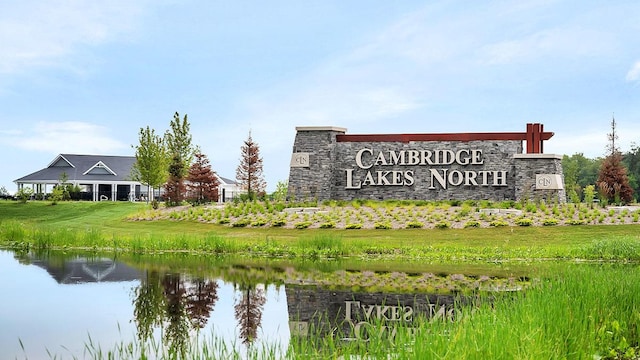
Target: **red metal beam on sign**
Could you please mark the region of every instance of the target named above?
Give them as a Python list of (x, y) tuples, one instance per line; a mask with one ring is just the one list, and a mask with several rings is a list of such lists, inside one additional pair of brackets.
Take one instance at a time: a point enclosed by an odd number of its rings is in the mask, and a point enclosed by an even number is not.
[(555, 134), (552, 132), (543, 132), (543, 128), (542, 124), (527, 124), (527, 132), (521, 132), (478, 133), (437, 133), (427, 134), (423, 133), (413, 134), (342, 134), (336, 135), (336, 142), (400, 142), (407, 143), (413, 141), (464, 141), (462, 142), (475, 141), (508, 140), (518, 140), (527, 142), (527, 153), (541, 153), (543, 149), (543, 141), (548, 140)]

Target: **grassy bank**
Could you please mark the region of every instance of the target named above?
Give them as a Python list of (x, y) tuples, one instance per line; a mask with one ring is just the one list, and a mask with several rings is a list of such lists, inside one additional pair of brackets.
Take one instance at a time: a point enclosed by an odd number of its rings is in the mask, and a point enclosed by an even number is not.
[[(167, 215), (140, 222), (139, 215), (149, 211), (146, 204), (69, 202), (53, 206), (45, 202), (16, 203), (0, 201), (0, 246), (22, 250), (75, 249), (115, 252), (132, 261), (154, 262), (154, 254), (163, 254), (161, 266), (166, 266), (167, 256), (178, 266), (187, 257), (196, 270), (216, 266), (222, 271), (233, 272), (233, 264), (226, 255), (234, 255), (274, 269), (277, 273), (256, 274), (258, 281), (281, 283), (304, 276), (294, 272), (286, 273), (286, 264), (276, 268), (267, 262), (274, 258), (281, 264), (300, 260), (349, 257), (349, 261), (369, 262), (383, 268), (393, 261), (402, 261), (406, 271), (412, 271), (414, 264), (434, 266), (434, 273), (440, 264), (468, 265), (487, 262), (528, 264), (546, 260), (589, 260), (589, 265), (574, 261), (560, 261), (552, 266), (539, 266), (535, 281), (524, 293), (500, 294), (492, 304), (484, 303), (472, 308), (463, 308), (454, 321), (435, 321), (417, 318), (409, 324), (374, 324), (364, 341), (345, 342), (339, 337), (294, 337), (287, 347), (286, 357), (293, 359), (321, 358), (454, 359), (631, 359), (638, 358), (640, 335), (639, 269), (637, 265), (624, 265), (619, 263), (640, 261), (640, 239), (637, 226), (631, 217), (614, 225), (545, 226), (541, 224), (496, 226), (386, 229), (366, 228), (350, 230), (341, 228), (252, 226), (236, 227), (195, 218)], [(172, 359), (178, 356), (161, 343), (149, 345), (134, 342), (117, 344), (113, 348), (103, 349), (92, 343), (87, 344), (87, 358), (138, 359), (143, 353), (159, 359)], [(183, 358), (193, 359), (245, 357), (220, 339), (193, 339)], [(317, 276), (332, 285), (342, 279), (347, 283), (353, 282), (340, 269), (361, 266), (344, 265), (341, 260), (329, 262), (332, 271)], [(283, 358), (277, 346), (248, 348), (248, 357), (258, 359)], [(219, 265), (208, 256), (189, 256), (195, 254), (201, 255), (224, 254)], [(405, 287), (416, 287), (412, 282), (406, 282)], [(616, 260), (616, 264), (608, 264), (605, 260)]]
[(640, 304), (636, 295), (640, 288), (640, 284), (636, 280), (640, 273), (638, 267), (594, 266), (570, 266), (560, 274), (550, 275), (536, 287), (516, 295), (510, 294), (498, 299), (491, 304), (485, 303), (476, 308), (465, 308), (455, 321), (422, 321), (416, 326), (399, 326), (395, 336), (390, 336), (389, 327), (396, 324), (379, 324), (371, 333), (367, 342), (342, 342), (334, 338), (294, 342), (295, 354), (304, 354), (314, 358), (330, 358), (369, 355), (373, 358), (416, 359), (636, 359), (640, 338)]
[(427, 229), (302, 229), (274, 227), (234, 227), (186, 219), (179, 221), (168, 219), (149, 221), (132, 221), (130, 216), (147, 210), (146, 204), (101, 202), (66, 202), (53, 206), (46, 202), (32, 202), (25, 204), (10, 202), (0, 202), (0, 245), (5, 247), (45, 249), (70, 248), (147, 253), (174, 251), (283, 257), (317, 258), (355, 256), (403, 258), (436, 261), (492, 261), (546, 259), (587, 259), (640, 260), (640, 238), (635, 224), (614, 225), (548, 226), (515, 226)]

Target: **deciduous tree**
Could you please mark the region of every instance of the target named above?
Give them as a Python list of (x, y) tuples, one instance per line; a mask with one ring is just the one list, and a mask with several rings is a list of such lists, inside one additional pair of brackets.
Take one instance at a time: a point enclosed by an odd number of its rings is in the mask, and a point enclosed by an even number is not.
[(251, 132), (241, 148), (241, 154), (240, 163), (236, 170), (236, 178), (243, 188), (247, 190), (248, 198), (253, 198), (264, 195), (266, 184), (263, 174), (263, 161), (260, 155), (259, 145), (252, 140)]
[(153, 189), (161, 186), (166, 181), (168, 172), (167, 170), (168, 160), (167, 153), (163, 138), (155, 134), (155, 131), (148, 126), (145, 128), (140, 128), (139, 139), (139, 143), (135, 148), (136, 161), (133, 166), (131, 176), (132, 179), (141, 183), (148, 187), (147, 203), (153, 196)]
[(287, 199), (288, 189), (288, 180), (283, 180), (285, 181), (278, 181), (276, 185), (276, 190), (273, 192), (272, 197), (274, 201), (284, 201)]
[(602, 160), (601, 158), (593, 159), (587, 158), (581, 153), (577, 153), (571, 156), (565, 155), (562, 160), (562, 164), (565, 183), (565, 186), (572, 202), (579, 202), (582, 197), (582, 193), (584, 188), (589, 185), (595, 185), (597, 182), (599, 170)]
[(628, 171), (629, 182), (636, 195), (640, 193), (640, 146), (632, 142), (631, 150), (623, 155), (623, 163), (626, 167)]

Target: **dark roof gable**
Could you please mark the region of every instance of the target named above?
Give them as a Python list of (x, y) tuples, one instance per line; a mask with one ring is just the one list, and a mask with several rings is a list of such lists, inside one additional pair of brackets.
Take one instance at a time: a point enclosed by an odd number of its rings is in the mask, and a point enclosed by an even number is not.
[(136, 159), (134, 156), (83, 155), (68, 154), (60, 154), (45, 168), (15, 180), (15, 182), (51, 182), (60, 179), (63, 172), (67, 175), (68, 181), (77, 182), (108, 181), (131, 181), (131, 171)]

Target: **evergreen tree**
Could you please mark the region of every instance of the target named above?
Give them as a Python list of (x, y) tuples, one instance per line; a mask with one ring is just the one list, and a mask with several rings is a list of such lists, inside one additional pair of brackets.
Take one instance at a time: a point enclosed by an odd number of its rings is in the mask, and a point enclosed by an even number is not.
[(626, 170), (622, 162), (622, 156), (616, 144), (617, 137), (615, 117), (611, 123), (612, 132), (608, 134), (609, 144), (606, 146), (609, 153), (602, 163), (599, 174), (597, 183), (601, 196), (609, 203), (630, 203), (633, 199), (633, 190), (630, 185)]
[(183, 179), (186, 177), (189, 167), (191, 164), (195, 150), (192, 144), (192, 137), (190, 133), (190, 126), (186, 114), (181, 121), (178, 111), (176, 112), (173, 119), (170, 123), (170, 130), (165, 131), (165, 140), (167, 148), (172, 160), (181, 163), (181, 167), (176, 166), (175, 168), (180, 170), (180, 173), (176, 175)]
[(140, 128), (139, 139), (139, 143), (135, 148), (136, 161), (133, 166), (131, 176), (132, 179), (141, 183), (147, 185), (149, 193), (147, 197), (147, 203), (153, 196), (153, 189), (162, 185), (167, 180), (167, 154), (163, 138), (155, 134), (155, 131), (148, 126), (145, 128)]
[(187, 180), (188, 182), (188, 197), (194, 204), (201, 204), (213, 201), (218, 201), (218, 189), (219, 183), (214, 171), (212, 170), (208, 159), (206, 155), (199, 152), (195, 153), (195, 160), (189, 169)]
[(193, 149), (189, 123), (186, 114), (181, 121), (179, 114), (176, 112), (173, 119), (170, 123), (170, 130), (165, 132), (165, 139), (167, 150), (171, 160), (168, 167), (169, 179), (165, 186), (166, 196), (166, 204), (169, 206), (176, 206), (182, 203), (186, 195), (186, 188), (184, 181), (188, 173), (189, 167), (193, 158), (194, 149)]
[(266, 185), (263, 175), (263, 161), (260, 155), (259, 146), (252, 139), (250, 132), (248, 137), (241, 148), (241, 156), (240, 163), (236, 170), (236, 178), (243, 188), (247, 190), (247, 195), (252, 199), (258, 196), (263, 196), (265, 191)]
[(169, 177), (167, 182), (165, 185), (165, 203), (169, 206), (177, 206), (181, 204), (184, 199), (186, 191), (186, 188), (183, 177), (181, 175), (183, 172), (183, 163), (174, 155), (168, 169)]

